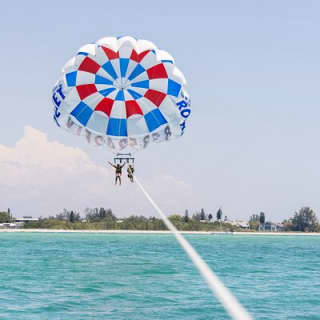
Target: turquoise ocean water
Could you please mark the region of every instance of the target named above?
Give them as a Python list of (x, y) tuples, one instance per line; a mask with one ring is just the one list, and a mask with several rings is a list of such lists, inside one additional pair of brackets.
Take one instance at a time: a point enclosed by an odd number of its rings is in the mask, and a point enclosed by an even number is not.
[[(202, 319), (229, 319), (221, 306), (209, 291), (193, 266), (171, 235), (141, 234), (35, 233), (0, 233), (0, 320), (70, 319), (74, 320), (87, 319)], [(223, 281), (256, 319), (320, 319), (320, 237), (270, 236), (204, 235), (188, 235), (186, 237)]]

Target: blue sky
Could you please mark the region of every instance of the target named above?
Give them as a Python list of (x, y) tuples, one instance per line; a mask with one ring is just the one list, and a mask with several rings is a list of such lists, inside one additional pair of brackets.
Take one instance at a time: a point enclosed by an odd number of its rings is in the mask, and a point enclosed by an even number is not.
[[(18, 216), (25, 214), (42, 215), (53, 214), (64, 207), (82, 210), (87, 206), (111, 206), (117, 215), (141, 214), (150, 215), (155, 214), (134, 186), (115, 189), (112, 184), (112, 172), (104, 164), (113, 154), (88, 146), (81, 140), (57, 128), (52, 119), (50, 93), (64, 63), (84, 44), (95, 41), (105, 36), (129, 35), (150, 40), (173, 55), (179, 68), (183, 71), (188, 82), (193, 111), (184, 137), (170, 143), (153, 146), (137, 155), (137, 172), (166, 213), (183, 212), (187, 207), (192, 212), (203, 207), (206, 211), (215, 213), (219, 205), (230, 218), (246, 218), (262, 209), (271, 220), (280, 221), (302, 206), (308, 205), (320, 212), (319, 185), (320, 152), (318, 146), (319, 135), (320, 101), (319, 81), (320, 31), (319, 15), (320, 5), (319, 1), (197, 1), (193, 3), (178, 1), (137, 1), (133, 2), (81, 1), (7, 1), (2, 6), (0, 24), (1, 50), (0, 68), (1, 72), (0, 83), (2, 106), (0, 122), (0, 210), (11, 206)], [(49, 160), (41, 157), (41, 172), (36, 160), (50, 148), (56, 150)], [(71, 158), (77, 163), (68, 167)], [(67, 180), (69, 190), (64, 189)], [(15, 165), (7, 161), (12, 158)]]

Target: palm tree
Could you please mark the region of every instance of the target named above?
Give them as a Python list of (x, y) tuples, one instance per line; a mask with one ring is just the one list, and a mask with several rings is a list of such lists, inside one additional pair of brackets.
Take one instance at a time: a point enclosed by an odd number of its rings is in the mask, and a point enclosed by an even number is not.
[(216, 215), (216, 217), (220, 224), (220, 231), (222, 228), (221, 223), (222, 215), (223, 215), (221, 207), (220, 207), (217, 212)]
[(261, 231), (261, 229), (265, 230), (265, 216), (264, 212), (260, 212), (259, 221), (260, 223), (259, 228)]
[(222, 215), (223, 215), (221, 207), (220, 207), (217, 212), (216, 215), (217, 220), (220, 221), (222, 219)]

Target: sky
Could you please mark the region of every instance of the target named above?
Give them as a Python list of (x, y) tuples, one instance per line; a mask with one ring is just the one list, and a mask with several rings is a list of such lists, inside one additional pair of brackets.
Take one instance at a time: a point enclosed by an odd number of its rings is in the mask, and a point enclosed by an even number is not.
[(136, 186), (126, 181), (121, 188), (113, 185), (114, 172), (105, 163), (113, 158), (112, 153), (86, 144), (84, 140), (57, 128), (52, 118), (51, 91), (65, 62), (74, 55), (81, 46), (107, 36), (130, 35), (152, 41), (160, 48), (172, 54), (187, 80), (192, 102), (192, 113), (183, 137), (171, 142), (151, 146), (136, 155), (136, 173), (151, 195), (166, 214), (183, 214), (187, 208), (190, 214), (203, 208), (214, 215), (220, 206), (229, 219), (248, 219), (250, 215), (265, 211), (267, 220), (280, 221), (291, 216), (302, 206), (310, 206), (320, 215), (319, 181), (320, 92), (320, 42), (319, 1), (261, 1), (151, 1), (25, 1), (12, 1), (3, 2), (0, 14), (0, 82), (1, 104), (0, 131), (0, 211), (10, 208), (15, 216), (31, 215), (35, 217), (55, 215), (65, 208), (83, 212), (86, 207), (110, 207), (119, 218), (133, 214), (150, 216), (157, 215)]

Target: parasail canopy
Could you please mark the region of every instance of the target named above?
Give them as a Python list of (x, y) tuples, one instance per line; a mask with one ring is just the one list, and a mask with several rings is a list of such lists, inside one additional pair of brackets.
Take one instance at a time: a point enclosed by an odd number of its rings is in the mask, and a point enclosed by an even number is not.
[(189, 96), (186, 90), (186, 81), (183, 74), (175, 65), (173, 57), (168, 53), (159, 49), (150, 41), (125, 36), (116, 38), (112, 37), (103, 38), (95, 43), (88, 44), (80, 48), (76, 56), (70, 59), (62, 69), (62, 73), (53, 90), (52, 97), (54, 105), (54, 119), (57, 125), (75, 134), (85, 137), (88, 142), (98, 146), (105, 146), (112, 152), (134, 152), (145, 148), (152, 142), (168, 141), (183, 135), (187, 118), (191, 113)]

